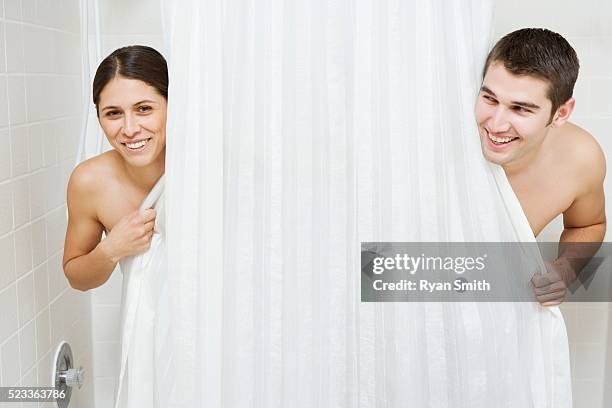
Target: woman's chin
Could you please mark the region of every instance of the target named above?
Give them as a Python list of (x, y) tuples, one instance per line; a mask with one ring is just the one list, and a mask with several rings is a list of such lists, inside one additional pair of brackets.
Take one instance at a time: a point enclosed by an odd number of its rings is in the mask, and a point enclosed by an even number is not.
[(124, 151), (120, 153), (126, 164), (133, 167), (145, 167), (155, 162), (154, 157), (151, 157), (151, 155), (141, 155), (135, 156), (130, 154), (126, 154)]

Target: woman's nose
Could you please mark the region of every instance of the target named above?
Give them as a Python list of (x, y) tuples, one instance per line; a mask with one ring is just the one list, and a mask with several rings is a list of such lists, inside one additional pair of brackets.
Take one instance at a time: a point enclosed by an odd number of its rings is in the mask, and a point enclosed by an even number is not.
[(127, 137), (131, 137), (138, 133), (140, 130), (140, 126), (137, 120), (131, 116), (130, 115), (126, 115), (124, 121), (123, 132)]

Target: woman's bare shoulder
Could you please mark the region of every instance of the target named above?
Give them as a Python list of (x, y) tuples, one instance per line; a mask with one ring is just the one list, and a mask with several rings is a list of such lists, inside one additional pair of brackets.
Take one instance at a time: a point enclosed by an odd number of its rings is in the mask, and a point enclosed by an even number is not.
[(70, 176), (69, 183), (80, 189), (90, 190), (100, 186), (107, 180), (117, 175), (119, 168), (119, 164), (115, 156), (116, 152), (112, 151), (108, 151), (86, 160), (80, 163), (75, 167)]
[(120, 163), (117, 158), (115, 151), (109, 151), (79, 163), (74, 169), (69, 177), (67, 189), (67, 199), (69, 207), (74, 205), (90, 207), (90, 211), (94, 211), (95, 204), (100, 194), (107, 188), (109, 184), (116, 180), (120, 171)]

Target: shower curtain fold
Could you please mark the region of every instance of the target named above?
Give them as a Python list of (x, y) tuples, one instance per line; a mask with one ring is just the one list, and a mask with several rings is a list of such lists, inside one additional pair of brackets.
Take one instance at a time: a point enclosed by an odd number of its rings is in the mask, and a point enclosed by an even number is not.
[(156, 210), (155, 225), (150, 247), (147, 251), (141, 254), (124, 258), (120, 262), (120, 268), (123, 275), (120, 370), (119, 372), (115, 408), (147, 407), (161, 408), (166, 406), (160, 404), (160, 395), (164, 392), (158, 375), (163, 372), (168, 356), (164, 346), (168, 342), (169, 326), (167, 283), (168, 269), (165, 239), (166, 221), (164, 202), (164, 175), (162, 175), (140, 206), (140, 211), (151, 208)]

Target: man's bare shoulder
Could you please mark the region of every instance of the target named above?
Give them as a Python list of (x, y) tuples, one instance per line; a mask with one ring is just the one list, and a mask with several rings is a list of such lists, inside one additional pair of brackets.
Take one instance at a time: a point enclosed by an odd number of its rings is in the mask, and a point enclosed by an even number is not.
[(606, 163), (605, 156), (601, 147), (594, 136), (584, 129), (572, 123), (569, 122), (558, 129), (558, 137), (555, 137), (558, 149), (562, 150), (560, 157), (563, 165), (571, 166), (576, 174), (579, 174), (584, 182), (602, 183), (606, 172)]

